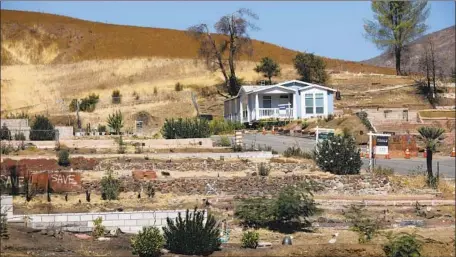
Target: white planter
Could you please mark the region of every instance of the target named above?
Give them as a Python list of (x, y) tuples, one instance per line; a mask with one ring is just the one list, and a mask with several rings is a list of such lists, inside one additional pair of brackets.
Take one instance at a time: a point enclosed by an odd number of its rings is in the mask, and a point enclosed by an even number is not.
[(103, 136), (107, 133), (105, 132), (101, 132), (101, 136), (102, 134)]

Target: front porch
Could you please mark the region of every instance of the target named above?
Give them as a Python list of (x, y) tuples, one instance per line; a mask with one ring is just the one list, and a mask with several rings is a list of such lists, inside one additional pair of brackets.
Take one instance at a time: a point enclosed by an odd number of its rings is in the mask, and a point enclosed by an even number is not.
[(278, 94), (260, 94), (256, 93), (235, 99), (229, 102), (225, 108), (225, 119), (228, 120), (242, 122), (242, 123), (258, 121), (264, 119), (268, 119), (272, 118), (277, 119), (297, 119), (297, 111), (294, 105), (296, 101), (295, 94), (286, 93)]

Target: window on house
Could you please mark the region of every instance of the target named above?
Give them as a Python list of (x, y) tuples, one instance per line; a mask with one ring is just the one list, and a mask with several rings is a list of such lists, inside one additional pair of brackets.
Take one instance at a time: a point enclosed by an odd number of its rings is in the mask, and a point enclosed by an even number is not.
[(263, 96), (263, 108), (272, 108), (271, 100), (271, 96)]
[(305, 110), (307, 114), (313, 114), (313, 94), (305, 94), (305, 108), (306, 106)]
[(319, 114), (323, 114), (324, 112), (324, 94), (322, 93), (316, 93), (315, 95), (315, 99), (316, 113)]

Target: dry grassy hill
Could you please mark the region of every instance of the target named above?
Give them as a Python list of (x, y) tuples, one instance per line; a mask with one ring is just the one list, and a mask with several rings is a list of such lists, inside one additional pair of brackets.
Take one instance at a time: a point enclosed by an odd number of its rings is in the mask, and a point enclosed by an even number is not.
[[(218, 115), (222, 114), (222, 99), (213, 94), (214, 84), (222, 82), (222, 78), (219, 72), (209, 72), (202, 61), (197, 60), (198, 43), (186, 35), (185, 31), (104, 24), (48, 14), (29, 12), (1, 10), (1, 49), (2, 53), (1, 66), (1, 113), (24, 110), (33, 113), (46, 112), (52, 115), (62, 114), (62, 106), (56, 100), (65, 99), (65, 107), (74, 97), (84, 97), (91, 93), (100, 94), (100, 102), (93, 113), (82, 113), (83, 123), (99, 124), (105, 121), (107, 116), (115, 109), (121, 109), (127, 118), (128, 126), (138, 112), (145, 111), (151, 115), (152, 125), (156, 130), (165, 117), (186, 116), (194, 115), (195, 111), (191, 104), (190, 91), (199, 92), (199, 100), (206, 111)], [(388, 87), (393, 85), (414, 83), (410, 78), (386, 75), (395, 73), (394, 69), (377, 67), (359, 63), (325, 58), (331, 77), (329, 84), (347, 92), (355, 92)], [(275, 81), (294, 80), (297, 76), (291, 61), (297, 52), (260, 41), (254, 41), (254, 55), (250, 57), (244, 56), (237, 66), (237, 75), (247, 81), (256, 81), (262, 77), (252, 70), (260, 58), (269, 56), (281, 62), (282, 74)], [(110, 98), (113, 89), (120, 89), (123, 96), (122, 105), (111, 105)], [(338, 107), (350, 106), (353, 101), (344, 97), (342, 101), (337, 103)], [(183, 92), (174, 92), (174, 85), (178, 82), (185, 84)], [(366, 98), (360, 104), (368, 105), (383, 100), (374, 98), (370, 100)], [(405, 98), (412, 102), (419, 100), (414, 96), (408, 97), (405, 91)]]
[[(139, 27), (108, 24), (81, 20), (57, 15), (32, 12), (1, 10), (2, 61), (2, 65), (17, 64), (60, 64), (86, 60), (125, 59), (144, 57), (182, 58), (187, 59), (197, 57), (198, 42), (192, 39), (183, 31), (168, 29)], [(252, 57), (243, 56), (242, 60), (259, 61), (263, 56), (268, 56), (283, 64), (291, 64), (296, 52), (276, 45), (254, 40), (253, 43), (254, 53)], [(344, 70), (354, 72), (367, 72), (387, 74), (394, 74), (394, 70), (387, 68), (381, 68), (354, 62), (325, 58), (329, 69), (336, 70)]]

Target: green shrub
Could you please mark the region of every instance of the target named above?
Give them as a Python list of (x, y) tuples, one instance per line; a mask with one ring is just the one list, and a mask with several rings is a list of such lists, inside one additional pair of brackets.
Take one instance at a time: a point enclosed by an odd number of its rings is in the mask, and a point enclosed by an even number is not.
[(298, 221), (302, 220), (302, 225), (306, 226), (310, 226), (312, 224), (306, 219), (310, 216), (317, 212), (317, 208), (311, 192), (309, 187), (306, 185), (299, 188), (292, 186), (285, 187), (281, 190), (277, 199), (274, 206), (274, 216), (276, 221), (280, 223), (286, 223), (292, 221)]
[(166, 119), (161, 131), (164, 138), (168, 139), (191, 138), (207, 138), (211, 136), (211, 132), (209, 127), (209, 123), (206, 119), (192, 118), (188, 118), (184, 119), (180, 118), (176, 120), (174, 119)]
[(155, 96), (158, 95), (158, 91), (157, 87), (154, 87), (153, 93)]
[(259, 239), (259, 233), (255, 231), (248, 231), (244, 233), (241, 240), (243, 249), (244, 248), (249, 248), (256, 249), (258, 245)]
[(97, 238), (103, 236), (105, 232), (105, 228), (102, 224), (102, 217), (98, 217), (93, 221), (94, 225), (93, 231), (92, 232), (92, 236)]
[(184, 85), (178, 82), (175, 84), (175, 91), (178, 92), (183, 90), (184, 86)]
[(66, 166), (70, 165), (69, 152), (67, 149), (63, 149), (58, 152), (58, 164), (61, 166)]
[(373, 238), (378, 232), (380, 225), (379, 221), (371, 218), (371, 215), (366, 214), (366, 211), (364, 207), (357, 206), (352, 204), (349, 209), (345, 214), (347, 220), (351, 225), (350, 229), (358, 233), (359, 237), (359, 242), (362, 243), (370, 242)]
[(193, 255), (203, 255), (207, 256), (220, 248), (221, 242), (219, 239), (220, 231), (217, 226), (215, 218), (210, 214), (207, 215), (207, 219), (205, 222), (204, 219), (205, 211), (199, 211), (195, 208), (191, 214), (187, 208), (186, 214), (183, 218), (180, 212), (174, 221), (167, 217), (167, 226), (163, 228), (165, 240), (166, 240), (166, 249), (167, 249), (176, 254)]
[(0, 140), (11, 140), (11, 135), (10, 131), (6, 125), (5, 122), (0, 129)]
[(253, 227), (266, 227), (269, 223), (273, 221), (273, 211), (271, 207), (274, 203), (274, 200), (257, 198), (252, 198), (250, 199), (245, 199), (236, 205), (235, 212), (235, 216), (240, 219), (242, 224), (246, 226)]
[(98, 125), (98, 130), (97, 128), (98, 132), (106, 132), (107, 130), (106, 131), (106, 126), (104, 125)]
[(40, 115), (36, 116), (33, 123), (31, 127), (30, 136), (30, 140), (35, 141), (55, 140), (55, 131), (54, 126), (47, 117)]
[(228, 121), (222, 118), (220, 119), (214, 119), (209, 122), (210, 129), (212, 133), (212, 134), (216, 135), (229, 134), (233, 134), (236, 130), (240, 130), (245, 128), (245, 127), (242, 123), (238, 122)]
[(150, 181), (147, 185), (146, 191), (147, 195), (149, 198), (153, 198), (155, 194), (155, 189), (151, 182)]
[(230, 139), (226, 136), (221, 136), (220, 139), (220, 145), (223, 147), (230, 147), (231, 145)]
[(305, 182), (296, 186), (287, 186), (280, 191), (278, 196), (271, 199), (254, 198), (250, 199), (245, 199), (236, 204), (235, 212), (235, 216), (240, 219), (242, 224), (251, 227), (265, 227), (278, 225), (280, 226), (292, 222), (298, 223), (293, 229), (298, 229), (312, 225), (307, 219), (309, 216), (314, 215), (318, 211), (311, 191), (318, 189), (311, 183)]
[(270, 173), (270, 168), (267, 164), (263, 163), (259, 163), (261, 164), (258, 167), (258, 174), (261, 176), (268, 176)]
[(331, 173), (340, 175), (351, 174), (358, 174), (362, 165), (362, 159), (361, 161), (359, 150), (356, 143), (352, 137), (344, 137), (336, 135), (329, 134), (326, 139), (318, 143), (314, 151), (315, 160), (317, 164), (322, 170), (327, 171)]
[(155, 227), (143, 227), (141, 232), (140, 230), (137, 235), (133, 236), (131, 241), (131, 245), (133, 249), (132, 253), (141, 257), (157, 257), (161, 255), (161, 250), (165, 243), (164, 237), (161, 234), (159, 229)]
[(389, 242), (382, 247), (387, 257), (403, 257), (407, 256), (414, 257), (422, 257), (421, 251), (423, 243), (417, 239), (415, 235), (410, 234), (406, 233), (399, 233), (394, 236), (390, 233), (387, 237)]
[(357, 113), (356, 112), (357, 117), (359, 117), (361, 121), (369, 131), (374, 131), (374, 127), (373, 129), (372, 125), (368, 119), (368, 114), (366, 112), (362, 111)]
[(7, 155), (15, 150), (14, 147), (8, 144), (6, 144), (2, 143), (0, 146), (1, 150), (1, 154), (6, 155)]
[(119, 90), (113, 90), (112, 95), (112, 103), (115, 104), (120, 104), (121, 102), (121, 95)]
[(108, 115), (108, 118), (107, 123), (110, 128), (115, 131), (116, 135), (120, 134), (122, 127), (123, 129), (124, 124), (123, 121), (124, 123), (122, 112), (121, 114), (120, 110), (115, 112), (111, 115), (112, 114)]
[[(81, 99), (80, 103), (79, 110), (84, 112), (93, 112), (95, 109), (97, 102), (98, 104), (99, 99), (99, 95), (93, 94), (88, 95), (90, 96)], [(70, 102), (69, 109), (72, 113), (73, 112), (77, 111), (77, 99), (74, 99)]]
[(106, 175), (102, 178), (100, 183), (101, 185), (101, 191), (103, 200), (117, 200), (118, 198), (120, 185), (120, 181), (114, 177), (112, 170), (108, 170)]
[(313, 159), (313, 154), (310, 152), (306, 152), (304, 151), (300, 148), (296, 146), (291, 146), (286, 149), (283, 154), (284, 157), (295, 157), (307, 159)]
[(18, 133), (14, 135), (14, 140), (21, 141), (22, 141), (26, 140), (25, 135), (21, 132)]

